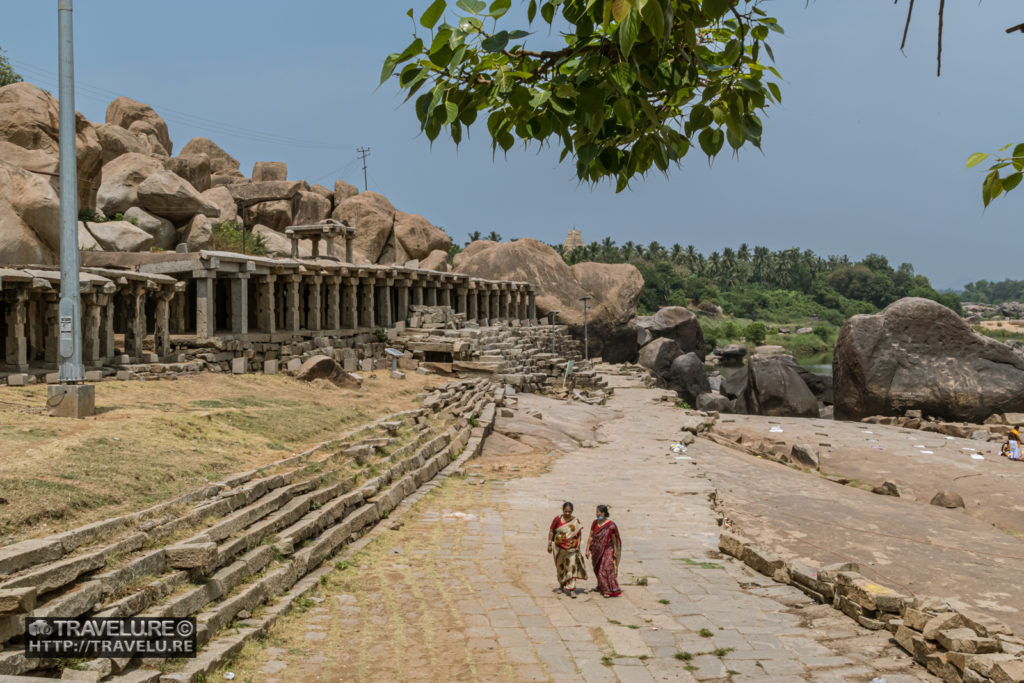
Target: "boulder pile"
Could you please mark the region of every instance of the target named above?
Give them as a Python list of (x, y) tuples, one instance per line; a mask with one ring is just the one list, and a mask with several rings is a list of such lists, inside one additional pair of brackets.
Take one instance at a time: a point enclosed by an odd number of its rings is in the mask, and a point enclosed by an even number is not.
[[(122, 96), (108, 105), (104, 124), (92, 123), (79, 113), (76, 118), (78, 201), (80, 212), (92, 219), (79, 224), (79, 248), (108, 251), (172, 250), (184, 243), (191, 250), (213, 247), (213, 224), (231, 220), (264, 237), (271, 255), (289, 256), (290, 244), (282, 233), (289, 226), (315, 223), (332, 218), (357, 228), (354, 258), (359, 263), (401, 264), (419, 259), (445, 263), (451, 239), (421, 216), (398, 211), (384, 196), (359, 189), (339, 179), (332, 188), (289, 179), (285, 162), (255, 162), (250, 178), (240, 172), (240, 162), (210, 139), (198, 137), (187, 142), (176, 155), (166, 122), (150, 106)], [(59, 112), (56, 98), (36, 86), (25, 82), (0, 87), (0, 264), (55, 264), (59, 253)]]
[(920, 410), (927, 416), (948, 421), (981, 423), (995, 413), (1024, 412), (1024, 358), (1007, 345), (974, 332), (970, 325), (949, 309), (935, 302), (920, 298), (904, 298), (890, 305), (879, 314), (854, 316), (844, 324), (837, 341), (834, 364), (836, 419), (856, 420), (875, 415), (903, 416), (907, 410)]

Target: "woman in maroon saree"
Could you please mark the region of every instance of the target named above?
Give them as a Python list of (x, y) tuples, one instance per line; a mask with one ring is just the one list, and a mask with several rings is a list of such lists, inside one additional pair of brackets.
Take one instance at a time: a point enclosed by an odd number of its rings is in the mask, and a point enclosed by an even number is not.
[(617, 597), (621, 595), (621, 589), (617, 580), (618, 567), (621, 556), (621, 539), (616, 524), (609, 519), (609, 508), (605, 505), (597, 505), (596, 520), (592, 523), (586, 556), (591, 558), (599, 592), (606, 597)]

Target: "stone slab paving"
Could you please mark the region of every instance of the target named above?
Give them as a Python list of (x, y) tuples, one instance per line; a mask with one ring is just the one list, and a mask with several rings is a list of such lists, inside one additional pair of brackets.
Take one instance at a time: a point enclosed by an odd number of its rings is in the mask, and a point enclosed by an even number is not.
[[(890, 642), (888, 633), (867, 631), (829, 607), (816, 605), (796, 589), (778, 584), (717, 553), (718, 523), (709, 501), (713, 486), (695, 463), (668, 453), (668, 446), (678, 435), (678, 408), (651, 400), (658, 392), (623, 386), (608, 405), (622, 416), (604, 423), (598, 431), (598, 445), (559, 456), (543, 475), (487, 482), (449, 480), (435, 497), (427, 497), (413, 509), (404, 527), (380, 536), (381, 548), (344, 572), (347, 584), (329, 580), (321, 590), (323, 601), (296, 618), (290, 647), (267, 648), (254, 656), (259, 680), (450, 680), (636, 682), (732, 679), (775, 681), (867, 681), (883, 677), (887, 683), (935, 680)], [(564, 499), (573, 500), (580, 515), (589, 521), (596, 503), (608, 504), (623, 533), (622, 598), (607, 599), (585, 589), (575, 599), (557, 593), (552, 559), (545, 551), (547, 527)], [(543, 410), (545, 398), (521, 395), (519, 408)], [(580, 587), (594, 588), (593, 577)], [(352, 595), (327, 594), (351, 589)], [(513, 432), (513, 423), (498, 426)]]

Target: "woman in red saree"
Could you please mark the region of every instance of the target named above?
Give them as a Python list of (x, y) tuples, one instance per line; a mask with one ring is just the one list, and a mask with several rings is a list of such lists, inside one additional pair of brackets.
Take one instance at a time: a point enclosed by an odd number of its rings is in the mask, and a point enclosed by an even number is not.
[(617, 597), (621, 595), (621, 589), (617, 580), (617, 572), (621, 554), (621, 539), (616, 525), (609, 517), (609, 508), (605, 505), (597, 505), (596, 518), (592, 524), (586, 556), (591, 558), (599, 592), (606, 597)]
[(549, 530), (547, 550), (553, 554), (560, 589), (575, 599), (576, 578), (587, 580), (585, 565), (579, 551), (582, 535), (583, 523), (573, 515), (573, 503), (565, 502), (562, 508), (562, 514), (554, 518)]

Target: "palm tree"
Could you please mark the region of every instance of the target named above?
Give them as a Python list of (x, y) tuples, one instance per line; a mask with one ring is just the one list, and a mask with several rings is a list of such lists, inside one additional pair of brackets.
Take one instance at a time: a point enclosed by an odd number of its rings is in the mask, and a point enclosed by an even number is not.
[(472, 242), (481, 240), (481, 232), (478, 230), (468, 233), (469, 241), (467, 245)]
[(503, 239), (501, 235), (492, 230), (487, 236), (486, 239), (492, 241), (499, 242)]

